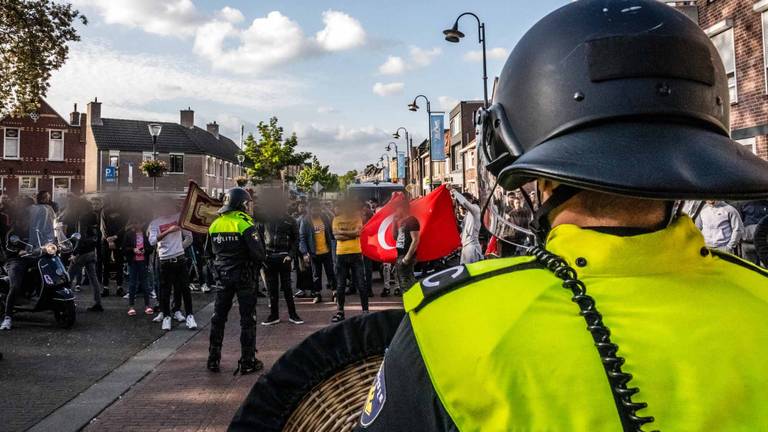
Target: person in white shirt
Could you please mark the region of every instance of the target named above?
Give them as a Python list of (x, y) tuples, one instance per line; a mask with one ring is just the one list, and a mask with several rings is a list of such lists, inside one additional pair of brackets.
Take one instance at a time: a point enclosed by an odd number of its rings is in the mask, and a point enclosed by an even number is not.
[(722, 201), (707, 201), (696, 220), (696, 225), (702, 232), (707, 246), (728, 253), (735, 254), (737, 249), (740, 244), (744, 230), (744, 226), (740, 215), (735, 208)]
[[(150, 244), (155, 247), (159, 262), (160, 289), (159, 296), (161, 311), (153, 321), (162, 321), (162, 330), (171, 331), (172, 317), (179, 322), (185, 322), (188, 329), (196, 329), (197, 325), (194, 318), (188, 272), (185, 254), (185, 249), (191, 245), (193, 240), (191, 231), (184, 230), (178, 225), (179, 215), (177, 205), (170, 200), (159, 204), (159, 216), (150, 223), (148, 230)], [(176, 310), (172, 315), (170, 306), (171, 292), (173, 290), (174, 302), (177, 308), (181, 308), (182, 301), (184, 308), (184, 315), (180, 310)]]
[(461, 237), (462, 245), (461, 257), (460, 264), (467, 264), (473, 263), (483, 259), (483, 253), (479, 238), (481, 223), (481, 209), (474, 198), (470, 195), (466, 196), (455, 189), (451, 189), (451, 193), (456, 203), (464, 209), (465, 213)]

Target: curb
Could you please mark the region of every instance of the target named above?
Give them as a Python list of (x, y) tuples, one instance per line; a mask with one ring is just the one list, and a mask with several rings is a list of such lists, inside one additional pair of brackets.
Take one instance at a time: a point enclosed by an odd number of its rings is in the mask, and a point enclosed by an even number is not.
[(149, 345), (66, 403), (58, 408), (29, 429), (28, 432), (46, 432), (54, 430), (61, 432), (76, 432), (81, 430), (103, 411), (111, 405), (157, 367), (161, 363), (176, 352), (183, 345), (190, 340), (209, 324), (214, 308), (214, 302), (212, 301), (194, 314), (199, 328), (195, 331), (179, 330), (168, 332)]

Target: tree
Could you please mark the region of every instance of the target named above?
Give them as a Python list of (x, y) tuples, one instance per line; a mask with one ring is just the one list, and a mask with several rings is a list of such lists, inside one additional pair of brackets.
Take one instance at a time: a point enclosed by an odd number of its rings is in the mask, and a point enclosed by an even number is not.
[(0, 117), (10, 114), (20, 116), (34, 112), (38, 107), (39, 99), (46, 96), (52, 72), (60, 68), (67, 59), (69, 51), (68, 43), (81, 40), (72, 24), (78, 17), (83, 24), (87, 24), (87, 19), (69, 4), (51, 0), (1, 0), (0, 5)]
[(359, 173), (355, 170), (352, 170), (339, 177), (339, 187), (342, 191), (346, 190), (349, 185), (354, 183)]
[(258, 140), (250, 133), (244, 142), (244, 153), (250, 161), (252, 166), (247, 171), (249, 177), (256, 183), (279, 179), (281, 171), (288, 166), (295, 165), (303, 165), (313, 156), (308, 152), (296, 152), (298, 141), (294, 132), (288, 139), (283, 138), (284, 129), (278, 125), (277, 117), (271, 117), (268, 123), (260, 122), (257, 127), (259, 136)]
[(339, 186), (339, 176), (330, 172), (330, 169), (328, 165), (322, 166), (316, 156), (313, 159), (311, 164), (307, 166), (299, 172), (296, 179), (296, 183), (299, 189), (307, 192), (311, 191), (315, 182), (319, 182), (323, 186), (323, 190), (330, 192), (338, 190)]

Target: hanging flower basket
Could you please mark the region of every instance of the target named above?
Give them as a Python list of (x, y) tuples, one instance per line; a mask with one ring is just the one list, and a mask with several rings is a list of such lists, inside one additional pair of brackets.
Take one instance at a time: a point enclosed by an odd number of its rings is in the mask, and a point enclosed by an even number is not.
[(168, 171), (168, 167), (165, 161), (157, 160), (147, 160), (140, 163), (139, 170), (143, 172), (147, 177), (161, 177)]
[(234, 179), (238, 187), (244, 187), (248, 184), (249, 180), (247, 177), (243, 176), (238, 176)]

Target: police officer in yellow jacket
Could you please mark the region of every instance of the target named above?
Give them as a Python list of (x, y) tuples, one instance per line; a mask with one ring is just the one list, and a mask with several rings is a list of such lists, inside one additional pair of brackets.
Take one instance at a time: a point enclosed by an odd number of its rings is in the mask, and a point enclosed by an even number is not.
[(220, 216), (211, 224), (205, 246), (206, 258), (212, 260), (212, 264), (221, 287), (216, 293), (213, 315), (211, 321), (209, 356), (206, 367), (213, 372), (219, 372), (225, 324), (235, 296), (238, 298), (241, 332), (241, 358), (236, 371), (245, 374), (256, 372), (264, 366), (255, 356), (255, 314), (258, 272), (265, 259), (264, 245), (251, 217), (248, 213), (248, 206), (251, 201), (249, 192), (241, 188), (232, 188), (225, 197), (223, 206), (219, 211)]
[(361, 431), (768, 431), (768, 272), (735, 257), (707, 249), (691, 218), (680, 211), (682, 200), (755, 199), (768, 196), (768, 164), (729, 138), (729, 95), (726, 74), (715, 47), (692, 20), (659, 0), (583, 0), (569, 4), (542, 19), (524, 36), (508, 59), (494, 93), (493, 105), (478, 112), (478, 149), (487, 227), (498, 234), (510, 230), (502, 203), (494, 198), (494, 188), (514, 190), (535, 179), (538, 196), (533, 225), (538, 242), (527, 257), (493, 260), (447, 270), (424, 280), (404, 294), (407, 315), (390, 346), (360, 418)]

